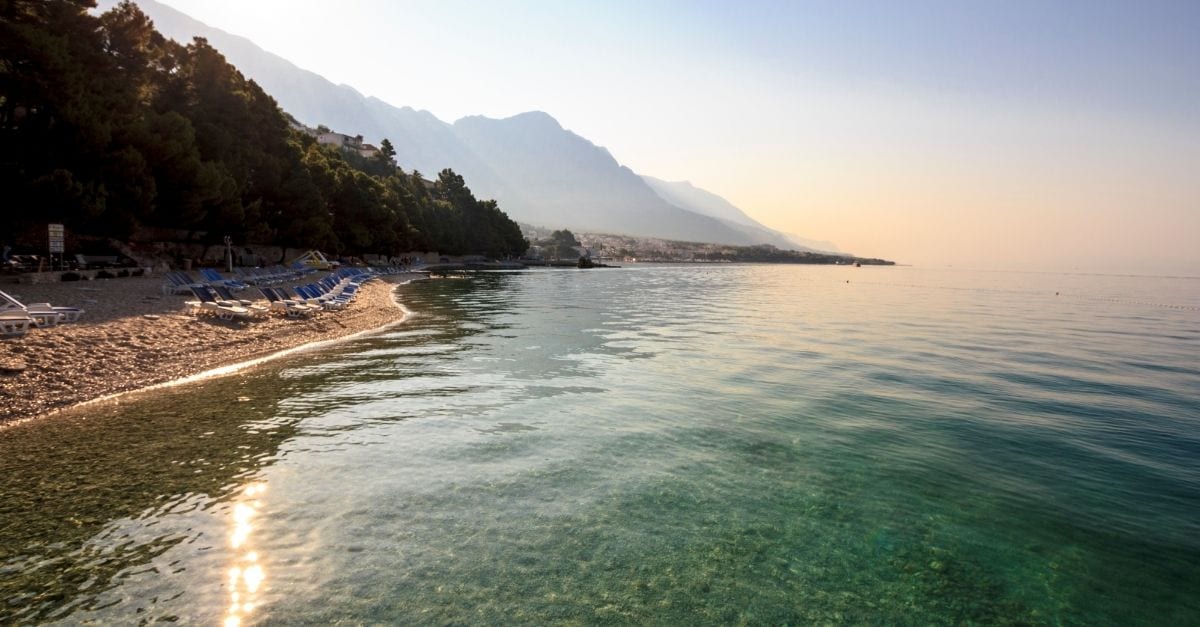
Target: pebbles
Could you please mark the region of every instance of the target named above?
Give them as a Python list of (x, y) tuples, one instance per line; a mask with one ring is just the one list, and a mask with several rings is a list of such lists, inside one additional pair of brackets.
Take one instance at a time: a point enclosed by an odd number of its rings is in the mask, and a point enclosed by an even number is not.
[[(145, 298), (158, 293), (160, 280), (134, 279), (107, 281), (98, 305), (90, 308), (79, 323), (31, 331), (25, 336), (0, 343), (0, 423), (34, 416), (110, 394), (164, 382), (315, 341), (334, 338), (378, 327), (403, 317), (393, 298), (394, 283), (411, 278), (402, 276), (391, 281), (375, 281), (362, 288), (355, 303), (343, 311), (324, 313), (312, 320), (296, 320), (273, 315), (264, 320), (229, 326), (214, 319), (177, 315), (184, 297)], [(24, 286), (38, 302), (70, 305), (78, 293), (66, 284)]]
[(12, 357), (4, 359), (0, 359), (0, 374), (14, 374), (24, 372), (27, 368), (27, 363), (19, 358)]

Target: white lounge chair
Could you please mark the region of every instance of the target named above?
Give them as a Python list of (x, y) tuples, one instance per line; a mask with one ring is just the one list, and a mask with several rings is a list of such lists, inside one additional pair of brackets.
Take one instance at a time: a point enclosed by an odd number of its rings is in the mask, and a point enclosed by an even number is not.
[(219, 319), (229, 321), (248, 318), (252, 315), (250, 311), (243, 307), (230, 304), (219, 303), (214, 294), (208, 286), (192, 287), (191, 290), (197, 297), (200, 303), (200, 310), (204, 311), (208, 311), (218, 316)]
[(35, 310), (50, 311), (58, 313), (61, 317), (60, 322), (70, 323), (77, 322), (84, 312), (82, 309), (73, 307), (53, 306), (49, 303), (32, 303), (26, 306), (31, 312)]
[(0, 310), (0, 337), (17, 337), (25, 335), (34, 321), (27, 313), (16, 310)]
[(320, 307), (289, 299), (280, 294), (273, 288), (268, 288), (260, 287), (259, 290), (270, 302), (270, 307), (272, 311), (277, 311), (283, 313), (292, 318), (310, 317), (320, 310)]
[(34, 322), (34, 326), (41, 327), (55, 326), (60, 322), (76, 322), (85, 311), (81, 309), (72, 307), (55, 307), (48, 303), (36, 303), (25, 305), (12, 296), (0, 290), (0, 311), (20, 311), (26, 313)]
[(217, 303), (225, 305), (240, 306), (246, 308), (251, 313), (251, 317), (257, 318), (266, 316), (269, 311), (269, 307), (264, 305), (259, 304), (249, 299), (236, 299), (227, 287), (221, 286), (212, 286), (212, 290), (218, 298)]

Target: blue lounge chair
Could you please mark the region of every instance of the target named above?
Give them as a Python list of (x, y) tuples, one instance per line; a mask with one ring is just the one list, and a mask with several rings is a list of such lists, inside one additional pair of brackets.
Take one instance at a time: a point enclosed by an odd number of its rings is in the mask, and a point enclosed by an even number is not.
[(169, 272), (164, 275), (165, 282), (162, 285), (162, 290), (164, 294), (181, 294), (185, 295), (191, 292), (191, 287), (196, 286), (202, 286), (203, 284), (196, 281), (184, 272)]
[(200, 270), (201, 275), (212, 287), (221, 286), (232, 290), (239, 291), (246, 289), (248, 285), (240, 280), (226, 278), (213, 268), (205, 268)]
[(303, 298), (310, 304), (318, 305), (327, 310), (339, 310), (344, 309), (347, 303), (333, 295), (322, 292), (309, 286), (297, 286), (292, 289), (302, 298)]

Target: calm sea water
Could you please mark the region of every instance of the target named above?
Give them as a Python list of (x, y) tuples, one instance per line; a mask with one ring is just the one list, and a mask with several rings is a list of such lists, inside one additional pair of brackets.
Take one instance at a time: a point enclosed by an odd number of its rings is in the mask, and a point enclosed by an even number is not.
[(237, 375), (152, 393), (0, 431), (0, 623), (134, 623), (168, 619), (191, 623), (563, 623), (754, 624), (865, 623), (1200, 624), (1200, 279), (793, 266), (639, 267), (603, 271), (537, 271), (428, 282), (399, 288), (413, 318), (383, 335), (281, 360)]

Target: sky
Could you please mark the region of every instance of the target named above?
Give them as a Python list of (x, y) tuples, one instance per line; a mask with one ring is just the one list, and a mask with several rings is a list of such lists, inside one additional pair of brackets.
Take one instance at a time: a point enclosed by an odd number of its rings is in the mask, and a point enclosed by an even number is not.
[(808, 238), (835, 241), (844, 251), (924, 266), (1200, 275), (1200, 2), (912, 0), (908, 2), (824, 1), (503, 0), (493, 2), (369, 0), (162, 0), (209, 25), (244, 37), (304, 68), (396, 105), (428, 110), (447, 122), (468, 115), (504, 117), (535, 109), (552, 114), (565, 127), (603, 147), (636, 172), (670, 180), (685, 180), (724, 197), (767, 226)]

